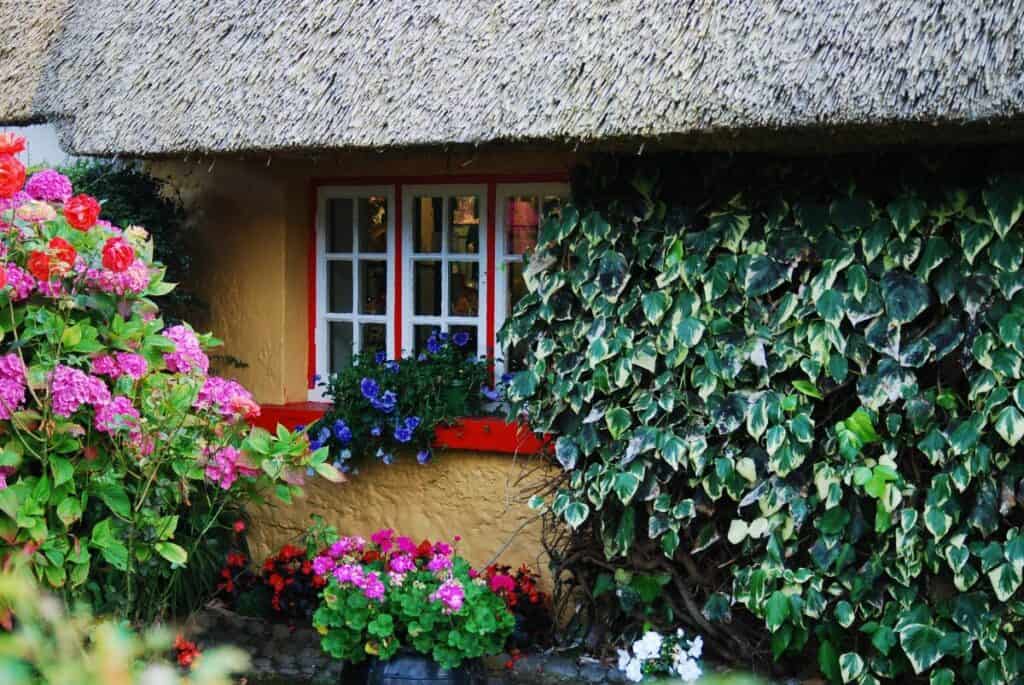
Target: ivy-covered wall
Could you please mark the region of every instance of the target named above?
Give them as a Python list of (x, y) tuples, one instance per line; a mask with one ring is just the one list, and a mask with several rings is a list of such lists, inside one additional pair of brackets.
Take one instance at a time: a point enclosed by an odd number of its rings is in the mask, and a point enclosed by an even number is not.
[(1024, 437), (1024, 253), (1022, 149), (949, 149), (798, 159), (713, 155), (671, 156), (647, 160), (609, 158), (581, 171), (574, 185), (575, 207), (546, 223), (527, 271), (531, 289), (502, 333), (507, 341), (530, 341), (529, 367), (512, 382), (513, 412), (525, 412), (536, 430), (557, 433), (556, 456), (563, 469), (550, 498), (533, 502), (567, 523), (571, 534), (559, 541), (558, 581), (589, 600), (583, 619), (629, 632), (646, 624), (679, 625), (703, 632), (717, 656), (761, 669), (774, 656), (790, 672), (816, 662), (823, 675), (836, 682), (1012, 683), (1024, 679), (1024, 533), (1024, 463), (1019, 445)]

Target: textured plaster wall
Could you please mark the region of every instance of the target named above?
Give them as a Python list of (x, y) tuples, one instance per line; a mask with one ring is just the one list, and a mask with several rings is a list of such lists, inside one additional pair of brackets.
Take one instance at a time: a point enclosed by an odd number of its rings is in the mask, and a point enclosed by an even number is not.
[[(515, 460), (507, 455), (493, 455), (465, 452), (441, 452), (430, 465), (420, 466), (412, 454), (406, 454), (389, 467), (379, 463), (370, 464), (346, 483), (338, 485), (319, 480), (307, 487), (305, 496), (289, 505), (277, 503), (253, 509), (249, 541), (253, 557), (260, 560), (286, 543), (298, 541), (311, 523), (310, 514), (318, 513), (343, 533), (367, 536), (382, 527), (390, 527), (417, 540), (425, 538), (450, 540), (458, 534), (464, 539), (459, 544), (460, 553), (475, 564), (484, 564), (500, 553), (499, 561), (517, 566), (525, 562), (546, 573), (547, 562), (540, 543), (541, 526), (536, 514), (525, 505), (525, 486), (516, 482), (535, 464)], [(535, 475), (527, 475), (527, 482), (535, 482)]]

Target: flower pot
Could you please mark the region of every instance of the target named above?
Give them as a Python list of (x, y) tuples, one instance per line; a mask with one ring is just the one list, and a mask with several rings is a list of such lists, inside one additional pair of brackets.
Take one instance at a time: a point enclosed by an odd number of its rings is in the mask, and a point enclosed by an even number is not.
[(367, 685), (474, 685), (473, 671), (467, 664), (455, 669), (448, 669), (440, 666), (427, 656), (403, 650), (387, 661), (372, 660), (368, 669)]

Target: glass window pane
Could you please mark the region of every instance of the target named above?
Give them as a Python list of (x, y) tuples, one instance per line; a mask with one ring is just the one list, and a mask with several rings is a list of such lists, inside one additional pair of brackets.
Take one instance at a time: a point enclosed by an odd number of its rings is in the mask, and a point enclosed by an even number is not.
[(536, 245), (539, 224), (538, 207), (538, 201), (536, 197), (529, 197), (522, 196), (508, 198), (506, 204), (505, 229), (505, 249), (508, 254), (524, 254)]
[(328, 322), (330, 372), (334, 373), (342, 370), (350, 364), (353, 350), (353, 326), (351, 322)]
[(371, 323), (361, 324), (361, 351), (378, 352), (382, 352), (386, 351), (386, 328), (385, 324)]
[(416, 325), (414, 328), (414, 353), (418, 355), (419, 353), (427, 351), (427, 341), (439, 328), (434, 325)]
[(479, 264), (475, 262), (449, 262), (449, 295), (450, 301), (449, 314), (455, 316), (477, 316), (479, 307)]
[(524, 278), (524, 264), (520, 262), (507, 263), (507, 277), (506, 316), (511, 316), (514, 310), (515, 304), (528, 292)]
[(453, 253), (467, 253), (474, 254), (479, 252), (479, 233), (480, 229), (479, 202), (477, 196), (458, 196), (449, 198), (450, 216), (450, 222), (448, 252)]
[(348, 253), (352, 251), (352, 238), (353, 200), (349, 198), (336, 198), (328, 200), (327, 205), (327, 252), (335, 252)]
[(358, 203), (359, 249), (361, 253), (373, 252), (382, 253), (387, 252), (387, 201), (385, 197), (372, 196), (368, 198), (359, 198)]
[(414, 298), (414, 314), (441, 316), (442, 275), (441, 262), (437, 261), (415, 261), (414, 268), (413, 294)]
[(387, 266), (385, 261), (359, 260), (360, 304), (360, 313), (367, 314), (385, 314), (387, 310)]
[[(478, 356), (478, 330), (477, 326), (464, 326), (454, 325), (450, 327), (451, 339), (454, 344), (468, 355), (474, 357)], [(457, 344), (466, 340), (463, 345)]]
[(438, 197), (413, 197), (413, 246), (414, 252), (423, 253), (439, 253), (441, 249), (443, 221), (443, 199)]
[(327, 262), (328, 268), (327, 275), (328, 281), (327, 285), (328, 293), (328, 313), (351, 313), (353, 301), (352, 261), (343, 260), (330, 260)]

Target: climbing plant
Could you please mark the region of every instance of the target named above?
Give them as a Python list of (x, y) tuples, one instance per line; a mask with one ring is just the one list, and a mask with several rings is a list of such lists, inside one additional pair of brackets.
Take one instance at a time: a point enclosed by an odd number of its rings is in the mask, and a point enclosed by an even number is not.
[[(575, 205), (546, 221), (525, 272), (529, 290), (500, 334), (504, 344), (530, 343), (527, 367), (510, 384), (511, 413), (526, 416), (536, 430), (557, 435), (553, 455), (564, 472), (534, 504), (567, 523), (570, 534), (554, 557), (557, 570), (574, 578), (591, 604), (621, 604), (614, 619), (686, 623), (704, 631), (721, 657), (756, 660), (763, 644), (779, 659), (810, 653), (831, 682), (1019, 682), (1024, 675), (1024, 533), (1024, 463), (1019, 452), (1024, 434), (1024, 232), (1024, 183), (1011, 166), (980, 153), (917, 163), (891, 157), (818, 162), (678, 156), (641, 164), (612, 159), (585, 170), (574, 184)], [(647, 601), (623, 602), (638, 578), (654, 578)]]

